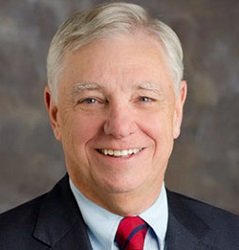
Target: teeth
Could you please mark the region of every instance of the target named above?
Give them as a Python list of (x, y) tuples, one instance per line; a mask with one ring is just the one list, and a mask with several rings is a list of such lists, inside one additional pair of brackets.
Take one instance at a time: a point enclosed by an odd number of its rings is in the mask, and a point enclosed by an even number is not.
[(128, 149), (120, 150), (106, 149), (102, 149), (99, 151), (105, 155), (108, 155), (118, 157), (126, 156), (134, 154), (136, 154), (142, 150), (143, 149), (139, 148), (137, 149)]

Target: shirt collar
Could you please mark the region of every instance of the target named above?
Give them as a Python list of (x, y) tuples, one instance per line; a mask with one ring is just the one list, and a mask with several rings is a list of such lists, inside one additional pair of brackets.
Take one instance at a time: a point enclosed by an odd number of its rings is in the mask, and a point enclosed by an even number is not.
[[(114, 242), (115, 235), (120, 221), (122, 218), (121, 216), (114, 214), (103, 208), (94, 203), (85, 197), (76, 187), (70, 179), (70, 186), (78, 205), (88, 229), (90, 240), (93, 245), (93, 249), (112, 249)], [(161, 191), (159, 196), (152, 206), (140, 214), (139, 216), (147, 222), (153, 230), (158, 239), (158, 241), (160, 244), (164, 242), (167, 228), (168, 218), (168, 208), (167, 197), (165, 187), (163, 183)]]
[(163, 183), (160, 194), (152, 206), (139, 215), (142, 219), (148, 223), (153, 230), (157, 237), (160, 244), (162, 244), (165, 240), (168, 222), (168, 207), (167, 196), (165, 187), (164, 183)]

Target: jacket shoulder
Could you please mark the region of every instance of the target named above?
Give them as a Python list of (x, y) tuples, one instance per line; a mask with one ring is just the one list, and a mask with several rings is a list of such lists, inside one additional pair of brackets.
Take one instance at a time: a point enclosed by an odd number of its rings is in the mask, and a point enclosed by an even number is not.
[(65, 175), (49, 192), (35, 199), (6, 212), (0, 215), (0, 250), (17, 249), (31, 250), (62, 249), (82, 249), (80, 250), (91, 249), (91, 247), (86, 228), (78, 206), (70, 189), (68, 175)]
[(41, 204), (44, 199), (45, 195), (40, 196), (31, 201), (25, 203), (17, 207), (5, 212), (0, 215), (0, 249), (6, 250), (9, 249), (39, 249), (39, 245), (36, 242), (32, 236), (32, 233), (34, 229)]
[(239, 249), (239, 240), (238, 236), (239, 228), (239, 216), (224, 210), (187, 196), (173, 192), (167, 190), (167, 194), (169, 206), (169, 210), (180, 224), (185, 226), (189, 231), (197, 237), (201, 238), (205, 242), (210, 245), (216, 245), (220, 249)]
[(180, 206), (190, 209), (200, 217), (204, 218), (209, 222), (214, 222), (216, 223), (221, 221), (222, 220), (226, 220), (230, 221), (234, 224), (239, 226), (239, 216), (230, 212), (207, 203), (185, 195), (170, 191), (168, 191), (168, 195), (169, 203), (172, 205), (176, 205), (176, 206), (180, 204)]
[(46, 195), (47, 194), (44, 194), (30, 201), (24, 203), (18, 206), (0, 214), (0, 229), (1, 231), (3, 227), (7, 227), (7, 226), (11, 227), (11, 223), (15, 224), (13, 225), (21, 224), (21, 222), (25, 224), (27, 220), (28, 221), (32, 221), (36, 216), (40, 206), (41, 206), (42, 201)]

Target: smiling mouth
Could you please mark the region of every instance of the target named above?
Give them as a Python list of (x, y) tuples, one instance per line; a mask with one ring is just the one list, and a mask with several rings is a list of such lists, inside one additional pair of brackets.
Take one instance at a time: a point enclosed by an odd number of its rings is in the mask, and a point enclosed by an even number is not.
[(117, 150), (109, 149), (97, 149), (97, 151), (101, 154), (106, 155), (104, 156), (119, 157), (126, 157), (138, 154), (140, 152), (144, 149), (142, 148), (134, 148), (130, 149)]

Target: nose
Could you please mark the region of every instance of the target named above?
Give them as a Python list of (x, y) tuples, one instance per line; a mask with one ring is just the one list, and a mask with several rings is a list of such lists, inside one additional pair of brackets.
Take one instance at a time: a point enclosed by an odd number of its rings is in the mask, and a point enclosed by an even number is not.
[(134, 133), (136, 129), (136, 123), (135, 123), (133, 114), (130, 110), (130, 108), (126, 105), (114, 105), (116, 106), (110, 108), (109, 111), (108, 115), (104, 124), (104, 133), (113, 137), (119, 139), (126, 137)]

